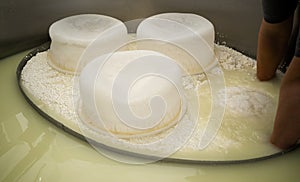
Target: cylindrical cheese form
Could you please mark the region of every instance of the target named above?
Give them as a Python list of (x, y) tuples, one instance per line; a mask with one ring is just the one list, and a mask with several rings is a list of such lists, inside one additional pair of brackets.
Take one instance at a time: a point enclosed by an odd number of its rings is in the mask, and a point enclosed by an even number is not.
[(138, 49), (156, 51), (166, 55), (177, 61), (186, 74), (194, 74), (202, 72), (211, 68), (217, 63), (214, 52), (214, 27), (212, 23), (203, 17), (194, 14), (184, 13), (163, 13), (165, 14), (160, 14), (147, 18), (141, 22), (137, 29)]
[[(86, 49), (93, 41), (97, 40), (98, 46), (96, 51), (98, 56), (104, 54), (114, 51), (127, 42), (127, 28), (121, 21), (111, 17), (103, 15), (91, 14), (82, 14), (68, 17), (60, 20), (56, 22), (51, 25), (49, 31), (51, 42), (49, 53), (49, 64), (56, 69), (64, 72), (77, 73), (81, 71), (83, 67), (87, 64), (87, 61), (83, 62), (79, 62), (82, 55)], [(99, 40), (98, 37), (102, 37)], [(93, 59), (91, 58), (89, 61)]]
[(182, 89), (181, 70), (174, 60), (157, 52), (137, 50), (135, 51), (123, 51), (117, 52), (112, 55), (105, 55), (98, 58), (90, 63), (82, 70), (79, 81), (81, 103), (78, 110), (80, 118), (94, 129), (109, 132), (119, 137), (130, 137), (153, 134), (159, 132), (176, 124), (181, 118), (185, 110), (185, 102)]

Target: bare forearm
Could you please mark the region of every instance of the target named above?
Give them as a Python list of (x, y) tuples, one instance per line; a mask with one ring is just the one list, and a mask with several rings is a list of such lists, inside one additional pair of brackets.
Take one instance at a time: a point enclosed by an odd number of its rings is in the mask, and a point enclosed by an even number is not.
[(286, 149), (290, 147), (296, 143), (300, 137), (300, 57), (294, 57), (290, 66), (282, 82), (277, 113), (274, 125), (273, 133), (271, 138), (271, 142), (280, 148)]
[(262, 19), (261, 27), (259, 33), (258, 45), (257, 56), (257, 76), (259, 80), (264, 81), (269, 80), (274, 77), (276, 70), (284, 55), (288, 46), (288, 43), (292, 29), (293, 17), (291, 16), (290, 18), (281, 23), (271, 24), (263, 20)]

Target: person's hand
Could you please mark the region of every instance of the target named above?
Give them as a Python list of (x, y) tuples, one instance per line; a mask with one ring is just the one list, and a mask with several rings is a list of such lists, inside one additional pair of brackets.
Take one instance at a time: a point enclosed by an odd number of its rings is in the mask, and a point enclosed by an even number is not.
[(293, 15), (286, 20), (280, 23), (273, 24), (269, 23), (262, 19), (262, 21), (259, 33), (258, 41), (257, 58), (257, 78), (261, 81), (268, 81), (274, 77), (278, 66), (283, 58), (286, 52), (288, 45), (292, 28), (293, 22)]
[(294, 57), (294, 58), (282, 82), (280, 92), (278, 107), (274, 125), (274, 127), (271, 139), (271, 143), (282, 149), (286, 149), (292, 146), (297, 142), (300, 137), (300, 58)]

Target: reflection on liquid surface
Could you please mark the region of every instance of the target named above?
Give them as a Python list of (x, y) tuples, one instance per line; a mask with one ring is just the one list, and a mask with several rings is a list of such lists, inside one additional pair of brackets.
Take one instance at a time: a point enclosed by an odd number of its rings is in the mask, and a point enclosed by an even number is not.
[(218, 181), (254, 181), (291, 181), (299, 181), (300, 177), (299, 171), (300, 167), (300, 149), (283, 156), (263, 161), (246, 164), (224, 165), (192, 165), (158, 162), (153, 164), (141, 165), (131, 165), (119, 163), (103, 157), (87, 144), (57, 128), (39, 115), (25, 100), (21, 94), (17, 85), (15, 72), (17, 66), (20, 61), (29, 51), (26, 51), (2, 60), (0, 60), (0, 123), (0, 181), (110, 181)]

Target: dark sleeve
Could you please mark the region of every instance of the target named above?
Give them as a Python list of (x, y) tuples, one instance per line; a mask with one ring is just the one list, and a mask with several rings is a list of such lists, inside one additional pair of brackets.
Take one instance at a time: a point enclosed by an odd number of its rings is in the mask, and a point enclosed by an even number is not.
[(265, 21), (266, 21), (269, 23), (279, 23), (285, 20), (293, 14), (297, 6), (298, 2), (298, 0), (262, 0), (263, 12)]

